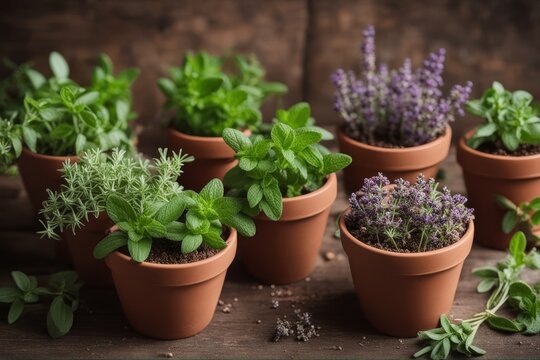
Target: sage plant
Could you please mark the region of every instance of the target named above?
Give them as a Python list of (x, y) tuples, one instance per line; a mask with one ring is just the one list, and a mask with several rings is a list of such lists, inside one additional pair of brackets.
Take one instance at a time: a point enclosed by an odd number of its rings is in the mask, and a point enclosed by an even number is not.
[(351, 211), (345, 218), (346, 225), (352, 235), (368, 244), (393, 251), (402, 252), (421, 252), (440, 248), (453, 244), (462, 237), (468, 226), (469, 221), (473, 219), (473, 210), (465, 206), (467, 200), (462, 194), (456, 194), (452, 195), (446, 186), (439, 192), (438, 185), (433, 178), (426, 180), (422, 174), (418, 176), (416, 183), (412, 184), (402, 179), (397, 179), (393, 188), (385, 176), (380, 173), (376, 176), (365, 179), (361, 190), (351, 195), (350, 200)]
[(364, 42), (361, 47), (363, 72), (359, 78), (353, 71), (338, 69), (331, 78), (335, 88), (334, 109), (344, 122), (344, 130), (348, 136), (367, 144), (394, 147), (407, 147), (421, 145), (432, 141), (444, 134), (450, 122), (454, 121), (456, 113), (463, 116), (462, 105), (468, 100), (473, 83), (468, 82), (464, 85), (453, 85), (448, 96), (444, 98), (442, 93), (445, 50), (441, 49), (429, 55), (420, 68), (414, 71), (409, 58), (405, 59), (403, 66), (396, 70), (391, 70), (383, 63), (377, 68), (375, 52), (375, 29), (371, 25), (363, 32)]

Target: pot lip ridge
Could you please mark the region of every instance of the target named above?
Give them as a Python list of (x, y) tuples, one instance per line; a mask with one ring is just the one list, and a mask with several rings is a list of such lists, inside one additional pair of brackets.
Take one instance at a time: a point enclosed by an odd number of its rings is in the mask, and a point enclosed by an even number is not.
[(473, 148), (466, 144), (466, 140), (468, 140), (479, 127), (474, 127), (466, 132), (463, 136), (460, 137), (458, 144), (458, 148), (469, 155), (494, 160), (500, 161), (515, 162), (527, 161), (539, 159), (540, 161), (540, 153), (531, 155), (522, 156), (500, 155), (492, 154), (484, 152), (478, 150)]
[(108, 255), (107, 257), (114, 256), (118, 258), (123, 261), (132, 263), (139, 268), (157, 270), (175, 270), (188, 269), (203, 266), (207, 264), (215, 261), (226, 255), (233, 248), (237, 238), (237, 230), (231, 227), (228, 227), (230, 232), (228, 238), (226, 242), (228, 245), (216, 254), (212, 256), (205, 259), (185, 264), (163, 264), (148, 262), (137, 263), (130, 257), (124, 254), (117, 250)]
[(428, 150), (439, 145), (444, 142), (448, 139), (452, 137), (452, 128), (449, 126), (446, 127), (445, 133), (434, 140), (430, 142), (421, 145), (408, 147), (398, 148), (390, 148), (375, 146), (363, 143), (348, 136), (343, 130), (341, 125), (337, 127), (337, 132), (338, 138), (354, 146), (358, 147), (363, 148), (370, 151), (375, 151), (385, 153), (397, 153), (418, 152)]
[(79, 160), (80, 157), (77, 155), (72, 155), (62, 156), (43, 154), (37, 153), (32, 151), (28, 148), (25, 145), (22, 150), (22, 152), (31, 157), (38, 158), (45, 160), (53, 161), (57, 161), (62, 160), (60, 161), (71, 160)]
[(421, 252), (409, 253), (400, 253), (376, 248), (365, 243), (353, 236), (349, 231), (345, 223), (345, 216), (352, 210), (348, 206), (347, 209), (341, 213), (339, 224), (340, 230), (348, 240), (368, 251), (381, 255), (394, 258), (409, 259), (421, 258), (439, 255), (453, 250), (464, 245), (474, 233), (474, 221), (470, 220), (468, 224), (467, 229), (458, 241), (448, 246), (439, 249)]

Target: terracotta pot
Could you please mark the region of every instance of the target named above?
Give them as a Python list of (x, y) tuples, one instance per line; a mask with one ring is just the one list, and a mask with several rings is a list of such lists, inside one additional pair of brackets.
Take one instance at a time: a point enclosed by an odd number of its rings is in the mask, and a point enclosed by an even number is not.
[(112, 286), (112, 278), (109, 270), (104, 261), (93, 258), (93, 252), (95, 245), (106, 236), (108, 231), (113, 225), (106, 214), (102, 214), (97, 218), (91, 216), (86, 224), (81, 228), (76, 230), (75, 234), (69, 230), (64, 231), (62, 237), (66, 242), (72, 262), (81, 279), (85, 282), (85, 285), (96, 287)]
[(540, 195), (540, 154), (528, 156), (505, 156), (488, 154), (474, 149), (466, 145), (466, 140), (474, 134), (475, 128), (460, 139), (457, 150), (457, 160), (462, 168), (470, 204), (475, 210), (475, 221), (477, 226), (476, 241), (487, 247), (503, 250), (508, 248), (512, 233), (507, 235), (502, 232), (501, 224), (505, 211), (496, 203), (495, 195), (503, 195), (516, 204), (531, 200), (535, 197)]
[[(42, 202), (48, 198), (47, 189), (54, 191), (59, 191), (63, 180), (61, 171), (64, 161), (79, 162), (79, 156), (52, 156), (35, 153), (24, 147), (18, 160), (17, 165), (27, 194), (35, 214), (37, 215), (42, 206)], [(70, 262), (69, 253), (65, 241), (61, 240), (55, 242), (55, 251), (58, 258), (62, 261), (68, 263)]]
[(331, 174), (326, 182), (320, 189), (305, 195), (283, 199), (283, 214), (279, 221), (272, 221), (263, 214), (258, 215), (254, 220), (257, 230), (255, 237), (249, 238), (239, 237), (239, 253), (248, 272), (260, 281), (271, 284), (285, 284), (302, 280), (313, 271), (319, 252), (320, 245), (325, 231), (331, 206), (337, 196), (337, 182), (335, 174)]
[(386, 334), (398, 337), (415, 337), (418, 331), (437, 327), (440, 315), (450, 311), (464, 261), (471, 249), (474, 232), (474, 225), (471, 221), (465, 234), (459, 241), (447, 247), (432, 251), (417, 253), (397, 253), (374, 248), (353, 237), (347, 229), (342, 215), (340, 222), (341, 241), (348, 258), (354, 285), (364, 314), (371, 324), (380, 331)]
[(205, 137), (189, 135), (178, 131), (169, 127), (167, 131), (168, 145), (169, 149), (176, 152), (182, 149), (183, 153), (195, 156), (195, 162), (184, 164), (183, 171), (180, 177), (181, 184), (187, 189), (199, 191), (211, 180), (215, 178), (223, 179), (226, 173), (238, 163), (234, 157), (235, 153), (225, 142), (222, 137)]
[(237, 246), (237, 232), (232, 228), (226, 248), (214, 256), (204, 260), (186, 264), (165, 265), (145, 262), (141, 263), (135, 262), (125, 255), (119, 252), (114, 252), (105, 259), (107, 265), (111, 271), (116, 289), (125, 315), (132, 327), (142, 334), (156, 339), (177, 339), (192, 336), (203, 330), (211, 321), (217, 305), (223, 285), (227, 269), (234, 258)]
[(444, 135), (429, 143), (419, 146), (404, 148), (386, 148), (368, 145), (355, 140), (346, 135), (339, 127), (337, 131), (337, 137), (340, 151), (352, 157), (352, 163), (344, 169), (344, 179), (346, 191), (351, 193), (359, 190), (363, 184), (363, 180), (376, 175), (381, 172), (392, 181), (398, 178), (402, 178), (411, 182), (415, 182), (417, 176), (422, 172), (427, 178), (436, 176), (440, 163), (448, 156), (452, 135), (451, 127), (448, 127)]

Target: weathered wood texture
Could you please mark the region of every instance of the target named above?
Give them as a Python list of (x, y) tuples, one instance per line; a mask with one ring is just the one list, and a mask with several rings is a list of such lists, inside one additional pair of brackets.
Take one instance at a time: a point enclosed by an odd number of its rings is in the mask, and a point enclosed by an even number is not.
[[(184, 51), (205, 49), (213, 53), (235, 51), (256, 53), (267, 68), (269, 78), (285, 82), (292, 90), (285, 98), (286, 105), (302, 99), (310, 100), (319, 121), (324, 124), (336, 124), (338, 120), (332, 109), (332, 86), (328, 77), (338, 67), (358, 69), (358, 50), (362, 28), (373, 23), (378, 30), (377, 41), (379, 59), (397, 67), (408, 55), (417, 66), (429, 52), (440, 47), (447, 48), (446, 85), (473, 80), (475, 97), (496, 78), (512, 89), (523, 88), (540, 97), (540, 52), (540, 2), (533, 0), (496, 0), (484, 1), (450, 0), (440, 1), (418, 0), (401, 1), (393, 0), (273, 0), (265, 1), (231, 0), (227, 1), (213, 0), (200, 1), (92, 0), (7, 0), (0, 2), (0, 54), (21, 61), (31, 60), (43, 71), (49, 51), (56, 49), (65, 54), (73, 69), (74, 78), (82, 82), (88, 81), (96, 55), (101, 51), (109, 53), (119, 68), (138, 65), (143, 72), (135, 87), (135, 108), (141, 114), (139, 122), (147, 126), (142, 142), (153, 143), (163, 140), (159, 129), (162, 98), (155, 85), (156, 78), (165, 73), (167, 67), (179, 63)], [(471, 119), (459, 119), (456, 134), (476, 123)], [(272, 113), (272, 106), (267, 106), (265, 113), (267, 117)]]
[[(4, 320), (8, 311), (5, 306), (0, 306), (0, 358), (88, 358), (93, 359), (116, 358), (159, 358), (170, 352), (176, 358), (384, 358), (406, 358), (419, 349), (415, 339), (399, 339), (378, 334), (363, 318), (354, 292), (347, 261), (339, 241), (333, 238), (335, 216), (346, 207), (346, 195), (340, 190), (338, 200), (333, 206), (317, 267), (310, 280), (283, 287), (257, 289), (258, 283), (245, 274), (240, 264), (234, 263), (229, 272), (221, 297), (224, 302), (233, 304), (231, 313), (223, 313), (218, 305), (212, 324), (201, 333), (191, 338), (175, 341), (156, 341), (137, 335), (124, 321), (114, 290), (101, 290), (85, 289), (82, 295), (92, 312), (78, 311), (72, 332), (62, 339), (54, 340), (47, 337), (45, 326), (45, 308), (40, 305), (29, 308), (15, 325), (8, 326)], [(19, 269), (31, 274), (41, 276), (63, 268), (54, 259), (52, 242), (38, 237), (33, 232), (32, 214), (18, 178), (0, 178), (0, 287), (9, 284), (9, 270)], [(475, 293), (476, 281), (471, 274), (472, 267), (494, 263), (503, 256), (502, 252), (475, 247), (466, 261), (452, 311), (454, 318), (463, 318), (481, 310), (487, 297)], [(538, 337), (508, 336), (483, 327), (477, 337), (477, 344), (489, 352), (484, 358), (539, 358), (540, 348)], [(276, 317), (293, 316), (294, 306), (313, 313), (313, 322), (321, 327), (320, 336), (306, 343), (285, 339), (277, 343), (270, 342)], [(463, 191), (461, 174), (453, 153), (443, 166), (449, 177), (443, 182), (455, 191)], [(281, 289), (291, 290), (290, 295), (272, 297), (271, 293)], [(325, 261), (322, 255), (331, 250), (337, 257), (331, 261)], [(271, 309), (271, 298), (277, 298), (280, 303), (279, 309)]]

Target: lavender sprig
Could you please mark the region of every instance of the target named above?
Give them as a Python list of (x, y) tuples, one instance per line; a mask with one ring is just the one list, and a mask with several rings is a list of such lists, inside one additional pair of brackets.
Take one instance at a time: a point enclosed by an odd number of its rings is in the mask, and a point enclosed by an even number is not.
[(466, 198), (460, 194), (452, 195), (446, 187), (439, 191), (438, 185), (433, 178), (426, 180), (423, 175), (419, 175), (414, 185), (402, 179), (397, 179), (393, 188), (389, 187), (390, 183), (386, 177), (379, 172), (378, 176), (365, 179), (361, 190), (351, 195), (350, 200), (351, 212), (344, 218), (348, 229), (354, 236), (369, 244), (391, 250), (402, 252), (420, 252), (445, 247), (459, 240), (467, 229), (468, 223), (473, 217), (473, 210), (466, 207)]
[(359, 79), (353, 72), (339, 69), (330, 77), (335, 87), (334, 109), (344, 121), (344, 130), (349, 136), (362, 142), (374, 145), (409, 147), (428, 143), (443, 135), (449, 123), (455, 121), (455, 114), (463, 115), (462, 105), (468, 100), (472, 86), (471, 82), (453, 86), (448, 97), (444, 98), (442, 93), (445, 50), (441, 49), (429, 55), (420, 68), (413, 72), (410, 60), (406, 59), (401, 68), (389, 71), (385, 64), (380, 65), (377, 71), (375, 51), (375, 29), (371, 26), (363, 31), (364, 41), (361, 47), (363, 75)]

